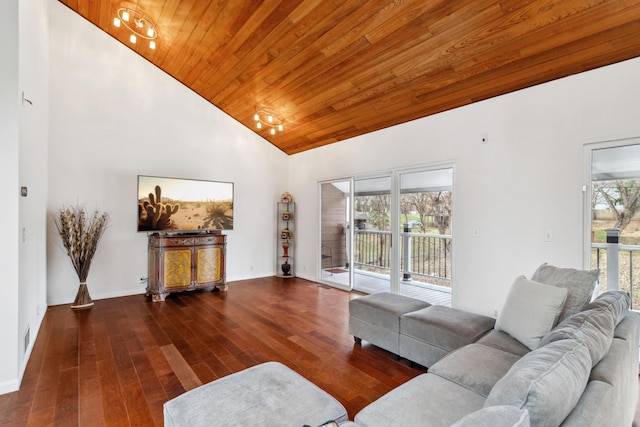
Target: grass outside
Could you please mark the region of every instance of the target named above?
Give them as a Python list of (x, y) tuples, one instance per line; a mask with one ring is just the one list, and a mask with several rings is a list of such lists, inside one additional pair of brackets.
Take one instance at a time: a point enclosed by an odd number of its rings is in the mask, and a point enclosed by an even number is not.
[[(621, 233), (620, 238), (620, 243), (626, 245), (640, 245), (640, 220), (632, 220)], [(613, 228), (615, 225), (615, 221), (597, 220), (592, 220), (592, 241), (595, 243), (606, 243), (606, 229)]]

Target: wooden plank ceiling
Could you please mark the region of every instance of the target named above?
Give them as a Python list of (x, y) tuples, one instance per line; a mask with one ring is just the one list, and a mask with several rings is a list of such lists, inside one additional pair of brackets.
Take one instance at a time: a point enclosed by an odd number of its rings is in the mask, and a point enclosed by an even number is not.
[[(636, 0), (472, 0), (216, 0), (141, 0), (124, 3), (116, 0), (59, 0), (243, 124), (257, 132), (286, 153), (293, 154), (576, 73), (640, 56), (640, 3)], [(155, 51), (145, 43), (130, 44), (128, 29), (112, 25), (119, 7), (129, 7), (143, 12), (156, 24), (158, 35)], [(260, 109), (268, 109), (284, 120), (284, 131), (273, 136), (255, 128), (254, 113)]]

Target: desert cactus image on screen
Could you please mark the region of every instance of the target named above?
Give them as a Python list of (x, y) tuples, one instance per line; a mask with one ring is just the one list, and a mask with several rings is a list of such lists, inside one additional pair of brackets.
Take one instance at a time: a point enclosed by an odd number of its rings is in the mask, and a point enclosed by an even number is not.
[(162, 202), (162, 191), (160, 185), (155, 185), (155, 196), (153, 193), (149, 193), (149, 200), (146, 200), (138, 204), (138, 214), (139, 222), (138, 226), (139, 230), (163, 230), (172, 229), (171, 215), (176, 214), (180, 207), (181, 206), (177, 203), (173, 205), (168, 203), (164, 204)]
[(233, 184), (227, 182), (205, 181), (186, 179), (138, 176), (138, 231), (185, 231), (226, 230), (233, 229)]

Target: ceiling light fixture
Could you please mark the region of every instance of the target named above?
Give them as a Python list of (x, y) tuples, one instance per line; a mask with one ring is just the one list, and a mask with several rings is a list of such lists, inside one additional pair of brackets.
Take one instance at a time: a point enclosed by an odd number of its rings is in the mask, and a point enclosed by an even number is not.
[(254, 116), (258, 130), (263, 128), (268, 129), (271, 135), (275, 135), (276, 131), (283, 131), (283, 121), (279, 118), (273, 113), (266, 110), (258, 110)]
[(117, 17), (114, 18), (113, 23), (114, 26), (119, 28), (122, 24), (132, 33), (129, 38), (129, 40), (132, 44), (136, 44), (138, 37), (148, 40), (150, 49), (155, 49), (156, 47), (157, 30), (153, 22), (141, 12), (130, 8), (122, 7), (117, 10)]

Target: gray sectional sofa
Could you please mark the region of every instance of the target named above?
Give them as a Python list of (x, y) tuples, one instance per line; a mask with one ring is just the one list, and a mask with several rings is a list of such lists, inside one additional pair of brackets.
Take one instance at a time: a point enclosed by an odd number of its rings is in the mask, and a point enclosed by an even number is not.
[[(402, 354), (401, 336), (411, 336), (417, 343), (410, 351), (428, 352), (428, 371), (389, 392), (360, 411), (352, 422), (346, 419), (346, 412), (328, 393), (319, 390), (324, 399), (305, 400), (299, 414), (315, 414), (315, 420), (331, 417), (342, 427), (445, 426), (469, 427), (536, 426), (631, 426), (638, 398), (638, 351), (640, 343), (640, 314), (629, 311), (630, 299), (627, 293), (616, 291), (605, 292), (589, 303), (598, 272), (556, 268), (545, 264), (538, 269), (530, 281), (522, 276), (515, 281), (497, 321), (453, 309), (433, 309), (418, 302), (383, 296), (368, 298), (362, 306), (356, 302), (354, 326), (366, 334), (362, 339), (381, 336), (387, 349), (395, 354)], [(282, 416), (275, 408), (293, 407), (302, 394), (318, 393), (314, 384), (297, 384), (293, 391), (280, 393), (263, 401), (256, 397), (272, 385), (258, 373), (268, 367), (257, 367), (258, 375), (243, 371), (191, 391), (165, 404), (165, 425), (195, 425), (182, 420), (178, 410), (191, 414), (205, 412), (202, 425), (251, 426), (258, 418), (261, 425), (319, 426), (318, 422), (306, 422), (304, 418)], [(251, 384), (254, 391), (251, 410), (242, 417), (223, 408), (209, 409), (202, 397), (198, 407), (191, 403), (194, 395), (215, 397), (208, 390), (217, 389), (218, 393), (233, 389), (240, 379)], [(408, 316), (409, 322), (401, 322), (402, 316)]]
[(455, 350), (431, 366), (427, 372), (398, 387), (363, 409), (355, 417), (355, 423), (363, 427), (392, 426), (560, 426), (631, 426), (638, 398), (638, 352), (640, 328), (640, 314), (628, 311), (629, 297), (624, 292), (611, 291), (603, 294), (579, 313), (570, 316), (541, 338), (537, 347), (532, 350), (505, 332), (494, 329), (476, 342)]

